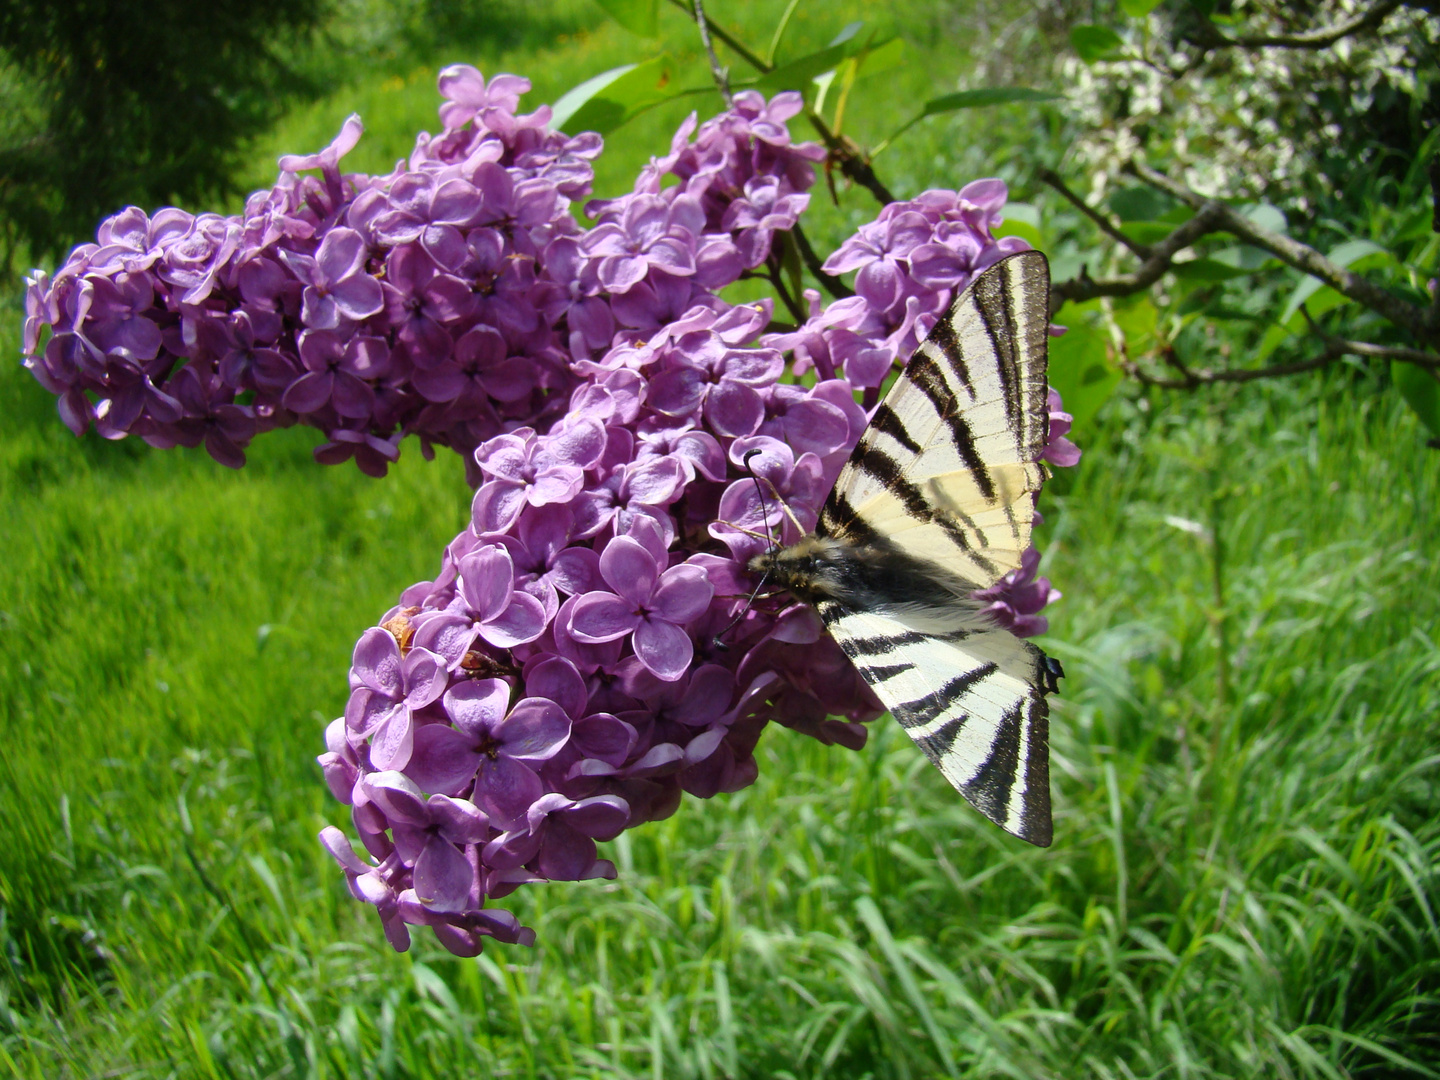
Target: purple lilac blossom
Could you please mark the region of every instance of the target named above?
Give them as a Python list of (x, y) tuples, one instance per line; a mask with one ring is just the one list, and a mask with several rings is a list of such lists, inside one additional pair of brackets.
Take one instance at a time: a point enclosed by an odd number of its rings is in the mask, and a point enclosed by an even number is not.
[[(568, 206), (588, 194), (599, 137), (552, 132), (548, 109), (517, 115), (525, 80), (457, 65), (440, 73), (442, 134), (419, 136), (412, 156), (388, 176), (341, 175), (338, 164), (362, 134), (355, 117), (320, 154), (282, 158), (280, 180), (235, 218), (130, 209), (112, 219), (53, 276), (34, 275), (27, 292), (26, 365), (60, 400), (61, 417), (78, 434), (92, 423), (108, 438), (134, 432), (155, 445), (205, 445), (219, 461), (238, 466), (254, 433), (301, 421), (327, 434), (315, 457), (383, 475), (405, 434), (464, 453), (473, 490), (471, 524), (445, 548), (436, 578), (412, 585), (355, 647), (346, 712), (328, 727), (320, 767), (369, 859), (336, 827), (320, 834), (358, 900), (374, 905), (393, 947), (408, 948), (411, 926), (426, 925), (456, 955), (476, 955), (486, 940), (533, 944), (534, 933), (490, 903), (531, 882), (615, 877), (595, 844), (676, 811), (684, 793), (706, 799), (754, 782), (756, 742), (771, 720), (825, 742), (859, 750), (882, 705), (809, 608), (779, 594), (751, 602), (747, 562), (773, 535), (789, 543), (811, 528), (884, 383), (972, 276), (1023, 243), (992, 236), (1007, 191), (993, 179), (891, 205), (830, 257), (830, 272), (855, 272), (857, 295), (824, 307), (809, 293), (810, 319), (788, 333), (768, 333), (770, 302), (730, 305), (718, 291), (766, 261), (805, 208), (822, 147), (792, 142), (785, 123), (803, 107), (799, 95), (741, 92), (727, 112), (698, 126), (693, 115), (625, 197), (590, 203), (593, 228), (576, 225)], [(1041, 608), (1055, 597), (1032, 549), (1018, 571), (978, 595), (998, 622), (1025, 636), (1045, 629)], [(1079, 457), (1053, 392), (1048, 460), (1061, 466)], [(742, 463), (752, 449), (764, 499)]]
[[(317, 154), (282, 156), (278, 183), (249, 197), (244, 213), (230, 217), (167, 208), (151, 217), (133, 206), (101, 224), (96, 243), (78, 246), (53, 277), (37, 270), (26, 293), (25, 365), (59, 400), (60, 417), (78, 435), (92, 424), (107, 439), (135, 434), (157, 447), (204, 445), (219, 462), (239, 468), (256, 433), (299, 422), (325, 432), (314, 456), (324, 464), (351, 459), (366, 473), (383, 476), (407, 433), (463, 454), (473, 487), (483, 480), (472, 451), (490, 437), (522, 427), (545, 431), (558, 419), (584, 374), (571, 366), (606, 352), (626, 327), (655, 331), (698, 304), (725, 307), (714, 294), (767, 254), (774, 231), (790, 228), (804, 207), (820, 147), (791, 143), (782, 121), (799, 109), (798, 95), (741, 95), (732, 114), (702, 126), (693, 145), (689, 122), (663, 162), (652, 163), (635, 195), (593, 207), (601, 219), (589, 230), (576, 223), (570, 205), (588, 195), (601, 140), (591, 132), (572, 137), (549, 128), (549, 108), (517, 114), (528, 81), (506, 74), (487, 80), (466, 64), (440, 73), (442, 133), (420, 135), (409, 159), (387, 175), (341, 174), (341, 161), (363, 135), (358, 116), (347, 119), (335, 141)], [(660, 190), (667, 172), (684, 183)]]
[[(687, 123), (670, 158), (651, 164), (632, 195), (600, 205), (601, 225), (579, 242), (603, 288), (640, 301), (633, 310), (611, 303), (623, 332), (606, 351), (571, 354), (576, 385), (563, 415), (546, 430), (526, 426), (489, 437), (474, 452), (480, 479), (469, 527), (446, 548), (436, 579), (412, 586), (356, 648), (351, 706), (326, 734), (330, 750), (320, 760), (332, 790), (354, 808), (355, 829), (376, 864), (365, 864), (346, 849), (335, 856), (387, 925), (429, 924), (449, 947), (469, 953), (487, 936), (511, 941), (517, 932), (484, 904), (530, 882), (615, 877), (595, 843), (676, 811), (684, 792), (703, 799), (746, 786), (758, 775), (753, 748), (769, 722), (857, 750), (882, 706), (810, 609), (780, 595), (747, 602), (753, 583), (745, 564), (773, 535), (788, 543), (815, 526), (819, 509), (869, 418), (855, 398), (873, 389), (974, 274), (1016, 245), (992, 238), (1004, 185), (984, 181), (958, 193), (932, 192), (882, 213), (882, 243), (850, 242), (836, 264), (871, 273), (873, 288), (821, 311), (795, 332), (766, 336), (769, 303), (730, 306), (702, 281), (695, 257), (718, 218), (702, 220), (685, 185), (658, 189), (653, 176), (690, 159)], [(487, 822), (484, 836), (462, 839), (438, 824), (403, 852), (372, 779), (377, 773), (476, 811)], [(1040, 554), (1031, 548), (1020, 569), (978, 595), (997, 623), (1025, 636), (1045, 630), (1041, 609), (1059, 595), (1036, 573)], [(718, 161), (767, 162), (777, 186), (809, 158), (787, 159), (783, 137), (768, 128), (764, 151), (714, 153)], [(1053, 394), (1049, 461), (1074, 463), (1067, 418)], [(443, 694), (405, 672), (416, 653), (446, 666)], [(756, 107), (705, 125), (700, 136), (741, 130), (753, 141)], [(391, 750), (373, 715), (414, 730), (404, 762)], [(408, 835), (421, 815), (414, 795), (396, 828)], [(502, 637), (485, 633), (498, 612), (516, 611)], [(393, 638), (377, 675), (373, 634)], [(735, 190), (764, 189), (766, 177), (744, 172)], [(724, 165), (709, 172), (698, 203), (709, 197)], [(764, 498), (743, 467), (752, 450)], [(781, 381), (814, 366), (817, 380)], [(430, 844), (451, 844), (442, 861)], [(456, 904), (465, 888), (474, 906)]]

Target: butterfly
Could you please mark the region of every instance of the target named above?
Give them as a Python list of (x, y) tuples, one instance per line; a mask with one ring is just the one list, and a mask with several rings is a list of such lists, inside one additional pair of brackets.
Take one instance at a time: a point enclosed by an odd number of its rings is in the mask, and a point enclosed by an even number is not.
[(1052, 657), (994, 624), (972, 595), (1019, 567), (1031, 536), (1035, 497), (1048, 473), (1039, 459), (1048, 439), (1047, 368), (1049, 272), (1045, 255), (1029, 250), (1003, 258), (976, 277), (933, 328), (875, 411), (819, 515), (816, 532), (787, 547), (773, 546), (748, 565), (815, 609), (825, 626), (899, 724), (963, 797), (1004, 830), (1039, 847), (1051, 844), (1047, 695), (1056, 691), (1063, 669)]

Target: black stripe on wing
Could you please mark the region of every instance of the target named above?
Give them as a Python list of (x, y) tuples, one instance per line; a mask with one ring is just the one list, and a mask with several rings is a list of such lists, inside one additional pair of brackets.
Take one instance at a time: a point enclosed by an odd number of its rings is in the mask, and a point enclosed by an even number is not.
[(991, 820), (1003, 823), (1007, 817), (1013, 788), (1017, 779), (1021, 743), (1023, 707), (1027, 704), (1027, 699), (1017, 699), (1012, 706), (1001, 714), (988, 758), (961, 790), (968, 800)]
[(959, 719), (965, 719), (964, 715), (959, 713), (958, 704), (967, 693), (997, 670), (995, 662), (987, 662), (957, 676), (938, 689), (921, 698), (892, 707), (892, 713), (900, 724), (907, 729), (929, 725), (951, 710), (955, 710)]
[[(981, 553), (971, 541), (971, 534), (954, 513), (931, 502), (918, 486), (905, 477), (899, 462), (877, 446), (867, 445), (862, 441), (851, 461), (852, 466), (878, 480), (886, 492), (898, 500), (911, 518), (923, 523), (933, 523), (939, 526), (950, 540), (976, 564), (993, 577), (1000, 577), (1000, 567)], [(974, 529), (980, 547), (988, 546), (988, 539), (982, 530)], [(848, 533), (849, 538), (855, 539), (854, 533)], [(988, 482), (988, 472), (983, 478)]]
[(1026, 795), (1021, 818), (1022, 838), (1039, 846), (1049, 846), (1052, 840), (1053, 830), (1050, 801), (1048, 732), (1049, 703), (1043, 694), (1038, 694), (1029, 699), (1026, 716), (1029, 747), (1025, 779)]
[[(937, 415), (948, 428), (956, 453), (976, 479), (977, 486), (986, 499), (995, 499), (994, 483), (986, 464), (980, 456), (972, 429), (962, 414), (962, 404), (952, 391), (938, 363), (924, 351), (917, 351), (901, 377), (913, 383), (931, 403)], [(866, 443), (862, 435), (861, 448)]]
[(972, 306), (989, 341), (1002, 391), (1002, 397), (1008, 425), (1022, 446), (1027, 444), (1025, 438), (1028, 418), (1021, 397), (1022, 374), (1020, 368), (1016, 339), (1019, 332), (1018, 319), (1013, 302), (1017, 286), (1009, 264), (996, 266), (996, 272), (983, 274), (974, 282)]
[(912, 454), (919, 455), (924, 450), (914, 439), (899, 416), (888, 404), (882, 403), (877, 408), (870, 421), (869, 427), (862, 437), (862, 441), (868, 439), (872, 431), (877, 431), (890, 436), (901, 446)]

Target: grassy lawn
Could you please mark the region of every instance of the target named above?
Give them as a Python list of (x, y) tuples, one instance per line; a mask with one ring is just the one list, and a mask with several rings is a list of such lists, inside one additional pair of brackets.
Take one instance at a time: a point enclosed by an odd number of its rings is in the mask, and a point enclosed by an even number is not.
[[(353, 902), (315, 833), (345, 819), (314, 764), (324, 724), (343, 708), (351, 647), (408, 583), (433, 575), (442, 547), (467, 521), (468, 495), (458, 458), (425, 462), (412, 444), (384, 482), (311, 462), (315, 432), (286, 430), (258, 439), (238, 474), (197, 453), (70, 437), (45, 392), (13, 364), (0, 373), (0, 702), (0, 828), (14, 842), (0, 866), (0, 1063), (17, 1077), (975, 1077), (1440, 1076), (1440, 857), (1439, 620), (1440, 461), (1394, 394), (1345, 368), (1322, 378), (1185, 395), (1122, 393), (1078, 439), (1087, 456), (1046, 490), (1045, 569), (1063, 591), (1045, 646), (1067, 666), (1053, 731), (1056, 844), (1043, 852), (1006, 837), (965, 806), (888, 720), (857, 755), (772, 727), (760, 743), (760, 781), (608, 844), (620, 880), (528, 887), (506, 901), (540, 937), (535, 950), (495, 945), (474, 961), (452, 958), (422, 932), (407, 955), (391, 953), (370, 908)], [(581, 3), (548, 5), (508, 38), (405, 70), (404, 55), (288, 120), (256, 154), (255, 183), (268, 182), (275, 153), (321, 147), (352, 109), (368, 122), (351, 168), (386, 170), (435, 119), (434, 70), (458, 59), (531, 76), (541, 102), (643, 47)], [(878, 163), (901, 195), (1011, 167), (1018, 135), (982, 140), (972, 121), (923, 125)], [(626, 191), (638, 163), (667, 147), (674, 110), (619, 132), (603, 159), (596, 194)], [(915, 23), (915, 61), (895, 74), (899, 94), (945, 90), (959, 69)], [(794, 49), (822, 44), (847, 20), (895, 13), (857, 0), (797, 24)], [(857, 191), (821, 214), (817, 247), (874, 213)], [(717, 14), (728, 23), (770, 27), (783, 4), (753, 2)], [(12, 292), (0, 312), (0, 351), (18, 354), (19, 305)], [(856, 101), (858, 130), (878, 135), (891, 100)], [(666, 18), (673, 55), (695, 54), (679, 20)]]

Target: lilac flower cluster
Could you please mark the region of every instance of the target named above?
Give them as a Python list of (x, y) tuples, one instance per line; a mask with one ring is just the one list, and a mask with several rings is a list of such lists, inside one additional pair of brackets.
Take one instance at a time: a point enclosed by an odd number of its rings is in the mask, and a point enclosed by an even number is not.
[[(412, 586), (355, 648), (346, 713), (330, 725), (321, 766), (374, 863), (359, 861), (338, 828), (323, 834), (358, 898), (377, 906), (391, 943), (404, 948), (412, 925), (430, 925), (448, 949), (469, 956), (487, 939), (529, 942), (534, 935), (489, 902), (527, 882), (615, 877), (595, 843), (674, 812), (685, 792), (705, 799), (755, 780), (754, 745), (770, 720), (828, 742), (859, 749), (882, 706), (809, 609), (778, 596), (749, 603), (748, 559), (775, 537), (790, 543), (814, 527), (821, 505), (868, 420), (855, 394), (874, 389), (973, 275), (1014, 246), (990, 233), (1006, 193), (997, 180), (893, 206), (831, 259), (832, 269), (860, 271), (858, 296), (831, 305), (793, 333), (767, 336), (770, 302), (731, 306), (715, 290), (768, 247), (771, 229), (792, 226), (814, 151), (792, 152), (782, 124), (795, 103), (741, 95), (732, 111), (698, 129), (682, 127), (669, 157), (651, 163), (630, 195), (593, 206), (600, 223), (578, 242), (624, 331), (603, 354), (571, 361), (578, 384), (563, 415), (547, 430), (519, 426), (480, 444), (470, 526), (446, 548), (437, 578)], [(1023, 634), (1042, 630), (1050, 583), (1033, 579), (1038, 552), (1016, 574), (982, 595), (999, 621)], [(1073, 449), (1057, 412), (1047, 456), (1058, 463)], [(813, 368), (815, 378), (788, 383), (783, 376)], [(682, 182), (662, 188), (665, 172)]]
[[(624, 197), (588, 204), (593, 227), (578, 226), (568, 207), (589, 190), (599, 137), (550, 131), (548, 109), (517, 115), (524, 80), (456, 65), (440, 74), (442, 134), (421, 135), (410, 158), (385, 177), (340, 174), (339, 163), (361, 134), (356, 118), (319, 155), (281, 158), (281, 180), (237, 217), (129, 210), (103, 225), (96, 244), (79, 247), (52, 280), (37, 273), (28, 291), (27, 362), (78, 434), (91, 422), (108, 438), (134, 432), (156, 446), (204, 444), (219, 461), (236, 466), (256, 431), (300, 420), (328, 433), (316, 457), (382, 475), (405, 433), (465, 453), (473, 491), (470, 526), (447, 546), (436, 578), (414, 585), (354, 649), (347, 710), (327, 728), (323, 772), (371, 860), (362, 860), (339, 828), (321, 833), (357, 898), (376, 906), (391, 944), (405, 949), (411, 925), (429, 925), (452, 953), (474, 956), (487, 938), (528, 944), (534, 934), (490, 902), (529, 882), (615, 876), (595, 843), (674, 812), (685, 792), (705, 799), (755, 780), (754, 746), (769, 721), (857, 750), (881, 705), (809, 608), (773, 596), (750, 603), (747, 561), (774, 537), (790, 543), (811, 529), (882, 385), (973, 275), (1022, 243), (993, 237), (1006, 189), (993, 179), (891, 205), (830, 257), (830, 273), (856, 272), (856, 295), (823, 308), (811, 292), (811, 319), (788, 333), (770, 333), (771, 302), (731, 305), (719, 291), (777, 256), (772, 241), (805, 210), (821, 147), (792, 142), (785, 123), (802, 108), (799, 95), (740, 93), (726, 112), (700, 126), (690, 118)], [(1016, 634), (1040, 633), (1053, 592), (1030, 552), (1022, 569), (978, 596)], [(1054, 396), (1048, 459), (1068, 465), (1079, 456)]]
[[(386, 176), (342, 175), (338, 165), (362, 134), (358, 117), (348, 119), (336, 141), (316, 155), (282, 157), (279, 182), (253, 195), (239, 216), (128, 209), (102, 224), (95, 243), (78, 246), (53, 278), (37, 271), (27, 289), (26, 366), (59, 400), (62, 419), (79, 435), (92, 423), (108, 439), (135, 433), (157, 447), (202, 445), (221, 463), (239, 468), (247, 444), (259, 431), (303, 421), (327, 433), (315, 456), (328, 464), (353, 458), (364, 472), (382, 476), (406, 433), (469, 455), (484, 439), (517, 426), (548, 427), (578, 382), (570, 363), (607, 349), (618, 330), (657, 325), (656, 287), (678, 312), (736, 279), (775, 228), (790, 228), (808, 197), (797, 193), (819, 148), (791, 147), (782, 122), (786, 104), (749, 95), (723, 131), (709, 126), (695, 146), (679, 138), (670, 158), (650, 168), (656, 190), (584, 231), (569, 214), (570, 203), (588, 193), (601, 140), (593, 132), (570, 138), (548, 129), (549, 110), (515, 114), (528, 81), (503, 74), (487, 84), (475, 69), (458, 64), (440, 74), (442, 134), (420, 136), (411, 157)], [(752, 130), (769, 139), (766, 153), (738, 169), (735, 146)], [(683, 167), (685, 184), (658, 194), (659, 177)], [(773, 164), (784, 178), (745, 185), (757, 167)]]

